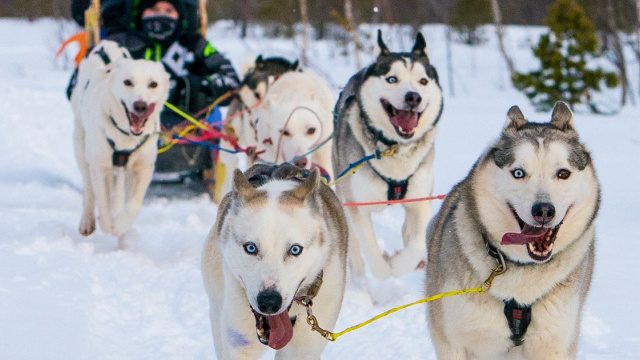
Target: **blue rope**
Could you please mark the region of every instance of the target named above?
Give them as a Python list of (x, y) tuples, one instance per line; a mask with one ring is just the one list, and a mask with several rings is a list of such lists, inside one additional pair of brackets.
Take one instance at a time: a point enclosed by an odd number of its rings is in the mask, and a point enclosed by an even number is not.
[(291, 160), (290, 162), (293, 163), (298, 160), (307, 156), (316, 151), (324, 145), (333, 138), (333, 132), (331, 135), (317, 146), (306, 153), (302, 155), (296, 157)]
[(343, 171), (336, 177), (336, 181), (348, 173), (353, 169), (355, 168), (364, 162), (374, 159), (379, 159), (381, 158), (380, 154), (380, 150), (375, 150), (377, 151), (373, 154), (366, 156), (359, 160), (353, 163), (349, 164), (348, 168)]
[(237, 150), (228, 150), (230, 149), (223, 148), (216, 144), (212, 144), (205, 142), (192, 141), (192, 140), (175, 135), (174, 134), (173, 139), (175, 139), (182, 140), (192, 144), (210, 148), (212, 150), (217, 150), (225, 152), (232, 154), (236, 154), (241, 152)]

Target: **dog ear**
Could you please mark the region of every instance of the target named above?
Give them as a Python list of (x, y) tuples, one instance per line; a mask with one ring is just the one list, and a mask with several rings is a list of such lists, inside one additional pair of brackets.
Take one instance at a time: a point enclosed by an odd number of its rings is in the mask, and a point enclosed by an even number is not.
[(563, 102), (557, 102), (554, 108), (552, 113), (551, 124), (556, 127), (565, 132), (570, 131), (575, 131), (575, 127), (572, 113), (569, 107)]
[(262, 55), (258, 55), (255, 61), (256, 68), (258, 69), (262, 69), (264, 66), (263, 61), (263, 57)]
[(507, 114), (507, 120), (505, 125), (504, 130), (512, 129), (517, 130), (523, 126), (528, 123), (518, 106), (514, 105), (509, 110)]
[(318, 188), (319, 184), (320, 174), (318, 168), (312, 170), (308, 177), (299, 185), (295, 188), (291, 190), (284, 192), (282, 196), (287, 196), (292, 197), (302, 202), (314, 192)]
[(239, 169), (235, 169), (233, 176), (233, 191), (236, 196), (245, 202), (247, 202), (256, 197), (261, 193), (252, 186), (244, 175)]
[(412, 54), (415, 56), (420, 57), (426, 57), (427, 45), (424, 37), (419, 31), (417, 34), (415, 43), (412, 50)]
[(292, 71), (295, 71), (299, 70), (299, 61), (297, 60), (295, 60), (291, 65), (289, 69)]
[(382, 38), (382, 33), (380, 29), (378, 31), (377, 42), (380, 49), (380, 54), (377, 56), (385, 56), (390, 55), (391, 52), (390, 51), (384, 42)]

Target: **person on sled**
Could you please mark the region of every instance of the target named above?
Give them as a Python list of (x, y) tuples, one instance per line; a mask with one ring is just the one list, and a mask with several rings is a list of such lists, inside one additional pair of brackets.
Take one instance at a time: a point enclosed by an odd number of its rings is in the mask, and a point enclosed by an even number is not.
[[(239, 86), (239, 78), (230, 61), (213, 47), (197, 30), (193, 23), (194, 0), (103, 0), (102, 4), (103, 32), (101, 38), (114, 41), (128, 49), (133, 58), (157, 61), (161, 61), (171, 76), (171, 88), (168, 102), (189, 114), (194, 114), (205, 108), (221, 97)], [(213, 196), (215, 176), (213, 165), (217, 157), (217, 151), (193, 144), (182, 144), (173, 147), (167, 151), (159, 154), (156, 164), (156, 178), (168, 180), (181, 180), (186, 175), (200, 175), (207, 186), (209, 193)], [(183, 124), (185, 119), (166, 107), (160, 117), (164, 130), (171, 131), (176, 125)], [(90, 0), (73, 0), (72, 5), (72, 15), (79, 23), (83, 21), (85, 9), (89, 6)], [(227, 106), (233, 97), (229, 96), (220, 101), (205, 121), (215, 123), (222, 119), (218, 106)]]

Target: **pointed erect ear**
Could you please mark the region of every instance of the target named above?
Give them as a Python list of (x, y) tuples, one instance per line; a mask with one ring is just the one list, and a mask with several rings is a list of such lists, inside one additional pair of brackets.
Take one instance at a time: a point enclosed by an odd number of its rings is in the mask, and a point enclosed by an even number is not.
[(255, 61), (255, 64), (258, 65), (262, 63), (263, 61), (263, 57), (260, 53), (260, 55), (258, 55)]
[(382, 34), (380, 29), (379, 28), (378, 33), (377, 42), (380, 49), (380, 53), (379, 56), (385, 56), (390, 54), (391, 53), (389, 49), (387, 47), (382, 38)]
[(249, 182), (240, 169), (235, 169), (233, 177), (233, 191), (237, 197), (246, 202), (253, 198), (255, 198), (259, 193)]
[(295, 188), (291, 190), (284, 192), (283, 195), (290, 196), (300, 201), (303, 201), (318, 188), (320, 178), (319, 171), (316, 167), (310, 174), (302, 183)]
[(552, 113), (551, 124), (556, 127), (563, 131), (575, 131), (575, 125), (573, 119), (573, 115), (569, 107), (563, 102), (557, 102), (554, 108)]
[(299, 66), (299, 61), (297, 60), (295, 61), (291, 64), (290, 69), (291, 71), (295, 71), (298, 70)]
[(422, 34), (419, 32), (417, 34), (415, 43), (412, 50), (412, 54), (415, 56), (426, 56), (427, 47), (425, 39)]
[(518, 106), (513, 105), (509, 110), (507, 116), (507, 120), (504, 129), (512, 129), (517, 130), (523, 126), (528, 123)]

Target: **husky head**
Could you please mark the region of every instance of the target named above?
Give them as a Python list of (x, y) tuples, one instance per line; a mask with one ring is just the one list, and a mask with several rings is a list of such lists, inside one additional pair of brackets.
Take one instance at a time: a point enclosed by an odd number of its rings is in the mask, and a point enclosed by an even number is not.
[(482, 180), (474, 185), (477, 205), (482, 222), (492, 237), (502, 238), (500, 244), (493, 244), (514, 261), (525, 263), (541, 263), (549, 260), (579, 238), (595, 217), (599, 203), (599, 186), (589, 151), (579, 140), (571, 111), (564, 103), (558, 103), (554, 108), (550, 123), (529, 123), (516, 105), (508, 111), (507, 121), (501, 137), (493, 147), (489, 149), (480, 170)]
[(426, 51), (426, 43), (422, 34), (418, 33), (412, 51), (408, 53), (392, 53), (383, 41), (381, 31), (378, 31), (378, 44), (381, 49), (376, 61), (366, 69), (364, 81), (361, 85), (359, 99), (361, 108), (368, 117), (369, 125), (382, 132), (385, 137), (401, 142), (405, 142), (414, 137), (419, 138), (434, 127), (439, 119), (443, 103), (441, 90), (436, 70), (430, 63)]
[[(169, 91), (169, 75), (164, 69), (162, 63), (143, 60), (134, 60), (127, 58), (120, 58), (110, 70), (111, 92), (114, 100), (123, 108), (124, 116), (112, 116), (117, 125), (122, 129), (129, 129), (132, 134), (138, 136), (143, 134), (148, 119), (153, 116), (157, 120), (164, 103), (167, 99)], [(147, 129), (153, 129), (150, 125)]]
[(244, 104), (249, 107), (264, 99), (268, 89), (271, 84), (284, 73), (298, 70), (298, 60), (292, 63), (285, 59), (280, 57), (271, 57), (264, 59), (260, 54), (256, 59), (252, 68), (246, 73), (238, 91), (239, 96)]
[[(298, 291), (310, 286), (321, 272), (332, 250), (327, 247), (329, 232), (327, 225), (319, 211), (319, 185), (319, 175), (317, 169), (301, 182), (294, 180), (273, 180), (255, 189), (240, 170), (234, 172), (233, 187), (226, 217), (220, 228), (220, 244), (224, 265), (243, 287), (256, 319), (256, 329), (259, 341), (275, 349), (283, 348), (292, 337), (292, 326), (288, 311)], [(287, 165), (279, 168), (297, 168)]]

